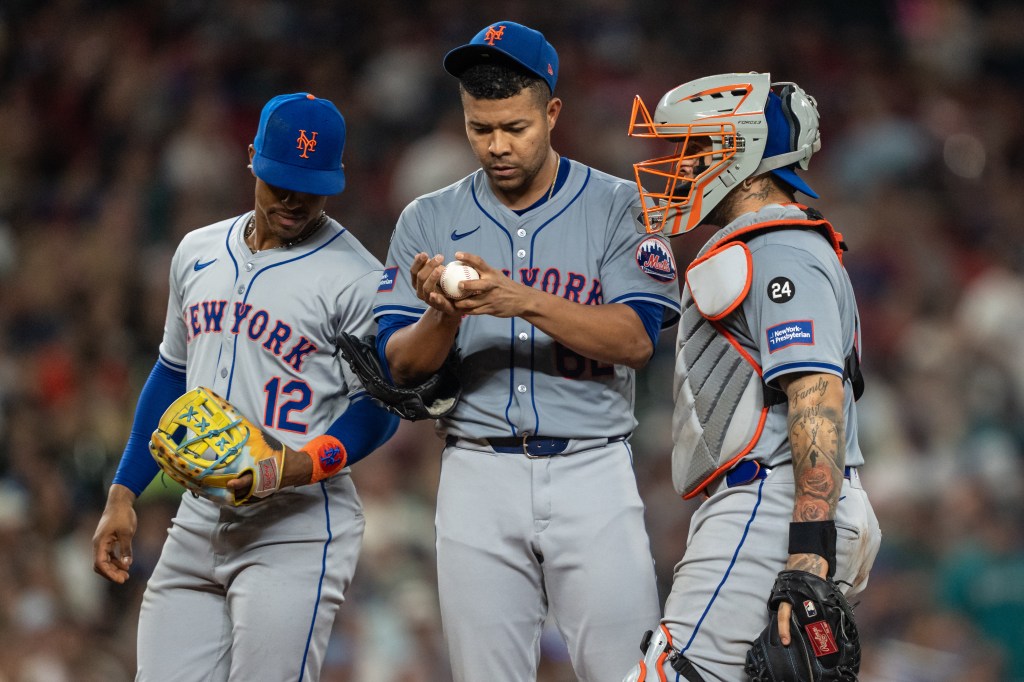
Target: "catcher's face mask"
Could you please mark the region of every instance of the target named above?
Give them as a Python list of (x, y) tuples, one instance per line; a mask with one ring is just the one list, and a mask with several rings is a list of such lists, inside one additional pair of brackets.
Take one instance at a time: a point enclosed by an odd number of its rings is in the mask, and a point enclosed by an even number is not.
[(640, 97), (635, 97), (628, 136), (638, 138), (653, 138), (673, 143), (676, 147), (672, 153), (634, 164), (635, 178), (642, 196), (644, 223), (647, 232), (659, 232), (669, 237), (684, 233), (698, 226), (729, 192), (746, 178), (770, 171), (795, 189), (816, 197), (794, 170), (796, 166), (806, 170), (811, 155), (820, 148), (816, 102), (793, 83), (780, 83), (780, 94), (773, 93), (769, 74), (749, 73), (711, 76), (695, 80), (672, 89), (662, 97), (652, 115)]

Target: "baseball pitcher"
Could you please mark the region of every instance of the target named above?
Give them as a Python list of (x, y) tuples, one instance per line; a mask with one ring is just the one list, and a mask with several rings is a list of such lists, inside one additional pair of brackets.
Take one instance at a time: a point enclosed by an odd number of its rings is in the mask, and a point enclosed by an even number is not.
[[(662, 237), (636, 233), (639, 199), (633, 185), (557, 154), (550, 139), (562, 106), (553, 94), (559, 65), (556, 52), (539, 31), (505, 20), (484, 28), (468, 44), (448, 52), (443, 66), (459, 80), (467, 137), (483, 168), (457, 183), (412, 201), (398, 220), (375, 304), (382, 359), (397, 384), (417, 383), (436, 372), (456, 348), (462, 399), (436, 423), (445, 440), (436, 515), (438, 575), (443, 624), (456, 681), (536, 679), (542, 626), (550, 613), (558, 624), (579, 680), (618, 681), (635, 659), (634, 629), (660, 615), (653, 564), (628, 442), (634, 426), (635, 371), (651, 358), (660, 329), (677, 318), (678, 286), (672, 254)], [(452, 300), (437, 287), (446, 264), (457, 258), (480, 275), (459, 285), (464, 297)]]

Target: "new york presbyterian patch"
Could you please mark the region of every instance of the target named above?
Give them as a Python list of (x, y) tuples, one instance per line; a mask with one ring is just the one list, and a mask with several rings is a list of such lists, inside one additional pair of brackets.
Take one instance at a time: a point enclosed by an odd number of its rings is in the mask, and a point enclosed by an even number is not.
[(636, 261), (641, 271), (656, 280), (662, 282), (672, 282), (676, 280), (677, 274), (674, 258), (670, 250), (663, 240), (657, 237), (649, 237), (640, 243), (635, 253)]
[(385, 269), (382, 273), (378, 289), (378, 292), (388, 292), (392, 291), (395, 285), (398, 269), (397, 265)]
[(766, 330), (766, 334), (769, 352), (773, 353), (786, 347), (794, 345), (814, 345), (814, 326), (812, 320), (793, 320), (770, 327)]

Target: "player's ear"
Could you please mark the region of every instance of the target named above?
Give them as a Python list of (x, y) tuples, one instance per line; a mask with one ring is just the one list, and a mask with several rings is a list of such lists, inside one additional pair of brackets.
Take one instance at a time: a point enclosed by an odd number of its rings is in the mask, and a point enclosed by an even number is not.
[(252, 163), (255, 153), (255, 149), (253, 144), (248, 144), (248, 153), (249, 163), (247, 167), (253, 174), (255, 178), (255, 173), (253, 172)]
[(546, 112), (549, 130), (554, 128), (556, 122), (562, 106), (562, 99), (553, 96), (548, 102)]

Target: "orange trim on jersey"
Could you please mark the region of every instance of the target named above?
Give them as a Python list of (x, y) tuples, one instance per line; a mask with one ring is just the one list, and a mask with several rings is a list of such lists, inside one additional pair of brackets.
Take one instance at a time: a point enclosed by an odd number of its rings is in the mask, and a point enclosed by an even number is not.
[[(696, 299), (692, 294), (692, 286), (691, 289), (691, 298), (693, 298), (694, 304), (703, 317), (711, 321), (718, 321), (725, 317), (735, 310), (742, 302), (746, 297), (749, 292), (752, 281), (752, 255), (749, 249), (742, 242), (740, 245), (743, 249), (748, 266), (746, 282), (741, 293), (736, 298), (724, 311), (717, 315), (711, 316), (704, 313)], [(713, 256), (733, 246), (733, 243), (727, 243), (713, 249), (704, 255), (693, 261), (687, 269), (684, 275), (689, 273), (690, 269), (709, 259)]]

